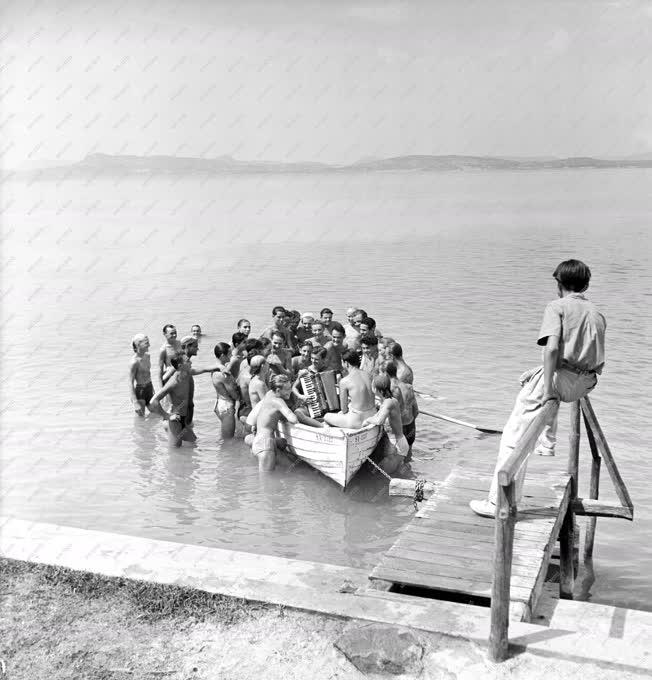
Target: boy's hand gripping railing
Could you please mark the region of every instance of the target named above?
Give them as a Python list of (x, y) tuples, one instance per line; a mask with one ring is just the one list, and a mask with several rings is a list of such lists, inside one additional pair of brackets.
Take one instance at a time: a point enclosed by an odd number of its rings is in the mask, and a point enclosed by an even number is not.
[(491, 602), (491, 625), (489, 641), (489, 652), (492, 659), (496, 661), (504, 660), (508, 653), (508, 632), (510, 597), (510, 588), (514, 531), (517, 509), (515, 501), (515, 477), (521, 466), (532, 451), (540, 434), (558, 406), (557, 402), (549, 401), (543, 407), (538, 415), (529, 425), (512, 453), (504, 460), (497, 473), (498, 481), (495, 527), (495, 537)]

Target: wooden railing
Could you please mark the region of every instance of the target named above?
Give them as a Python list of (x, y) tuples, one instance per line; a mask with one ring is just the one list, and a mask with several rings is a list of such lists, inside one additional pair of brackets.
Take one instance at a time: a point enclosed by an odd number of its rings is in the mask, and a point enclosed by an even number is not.
[[(565, 514), (559, 534), (560, 550), (560, 597), (572, 599), (574, 583), (573, 551), (575, 540), (575, 514), (589, 516), (583, 559), (591, 561), (595, 534), (597, 516), (633, 519), (633, 504), (587, 396), (571, 404), (571, 422), (570, 447), (567, 471), (571, 478), (571, 491), (569, 504), (559, 510)], [(503, 462), (497, 472), (498, 488), (496, 507), (495, 536), (489, 646), (490, 657), (497, 662), (508, 657), (508, 635), (510, 600), (510, 589), (514, 534), (517, 511), (515, 499), (515, 478), (520, 468), (535, 446), (539, 436), (558, 407), (557, 403), (547, 402), (525, 431), (514, 450)], [(578, 498), (580, 427), (581, 413), (583, 415), (592, 458), (589, 499)], [(620, 505), (598, 501), (601, 460), (601, 453), (613, 483)]]

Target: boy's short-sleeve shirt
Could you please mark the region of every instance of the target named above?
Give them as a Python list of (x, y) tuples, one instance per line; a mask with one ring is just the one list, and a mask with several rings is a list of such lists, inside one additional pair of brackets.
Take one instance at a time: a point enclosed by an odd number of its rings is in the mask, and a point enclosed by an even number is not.
[(545, 309), (538, 340), (538, 345), (545, 345), (549, 336), (559, 337), (559, 364), (566, 363), (576, 368), (601, 373), (605, 359), (605, 339), (606, 321), (595, 305), (588, 300), (580, 293), (573, 293), (548, 303)]

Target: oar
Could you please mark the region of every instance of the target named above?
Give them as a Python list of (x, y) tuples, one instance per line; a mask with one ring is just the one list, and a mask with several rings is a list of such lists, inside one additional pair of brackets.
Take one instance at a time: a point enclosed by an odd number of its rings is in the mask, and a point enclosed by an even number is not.
[(419, 409), (419, 414), (423, 414), (428, 416), (446, 421), (467, 427), (472, 428), (484, 433), (493, 434), (502, 434), (502, 430), (486, 428), (457, 419), (441, 414), (433, 413)]

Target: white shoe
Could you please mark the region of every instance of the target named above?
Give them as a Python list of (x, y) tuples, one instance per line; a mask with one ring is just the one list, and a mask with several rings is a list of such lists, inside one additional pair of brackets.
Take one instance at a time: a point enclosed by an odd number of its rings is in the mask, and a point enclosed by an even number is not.
[(487, 499), (483, 500), (473, 500), (469, 502), (469, 506), (473, 512), (480, 516), (491, 518), (495, 518), (496, 510), (496, 505)]

